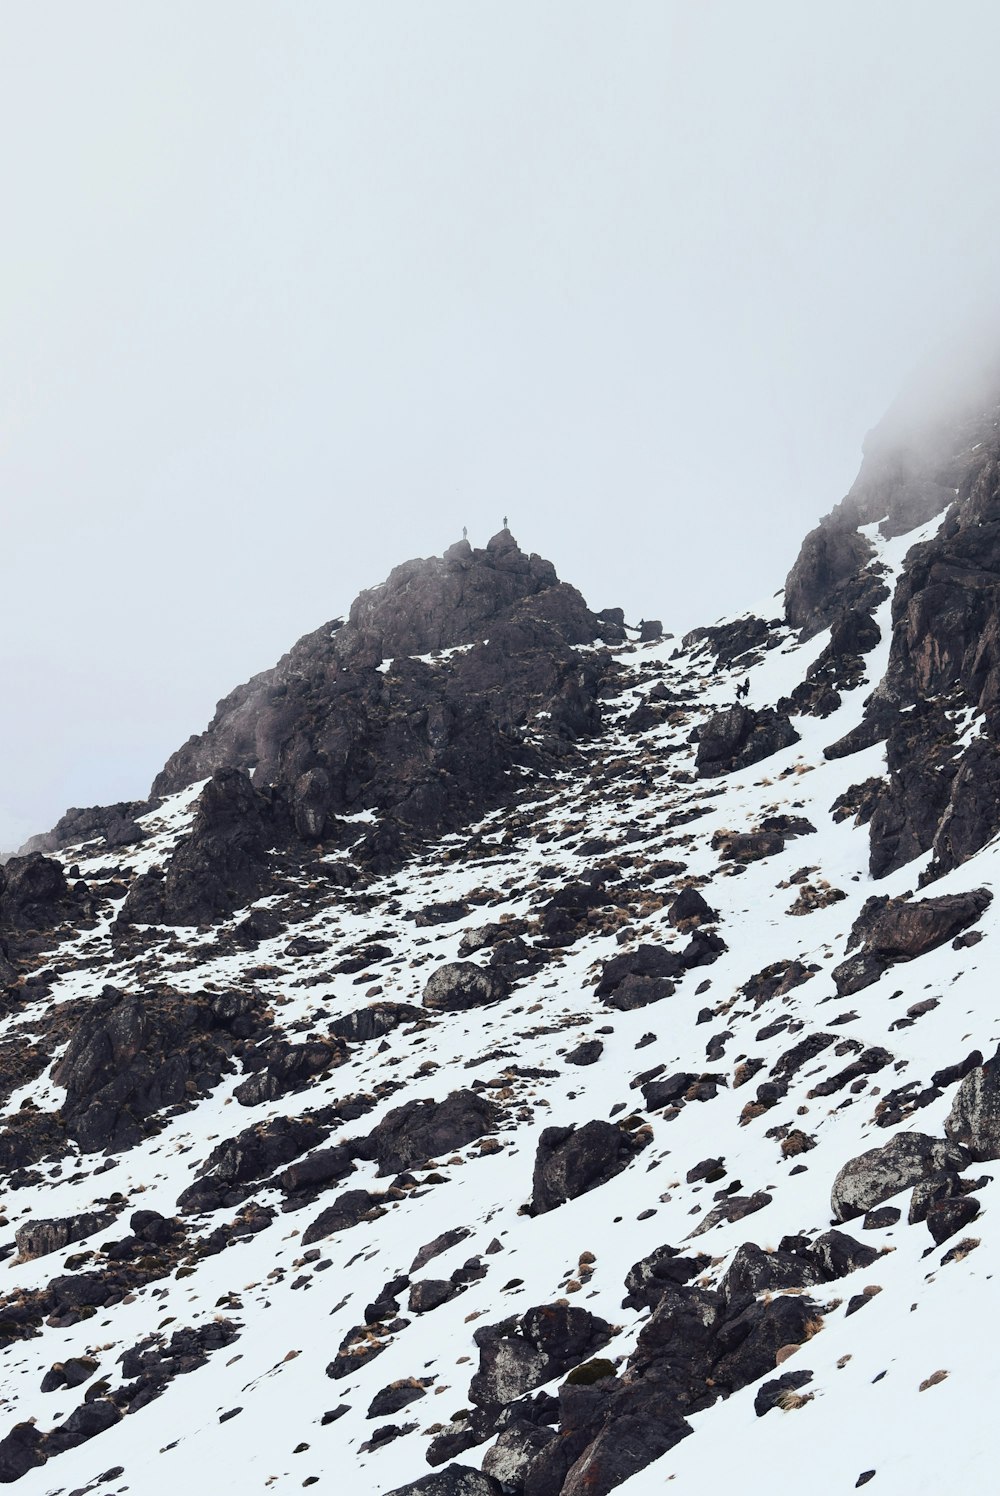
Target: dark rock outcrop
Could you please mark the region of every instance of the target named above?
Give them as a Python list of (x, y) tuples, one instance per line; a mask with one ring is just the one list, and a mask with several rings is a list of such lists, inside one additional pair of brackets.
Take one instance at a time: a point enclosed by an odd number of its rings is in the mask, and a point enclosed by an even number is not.
[(284, 829), (280, 802), (254, 789), (246, 773), (234, 767), (218, 767), (202, 792), (191, 832), (179, 842), (163, 872), (150, 871), (135, 880), (117, 918), (121, 926), (140, 924), (195, 925), (216, 922), (255, 899), (264, 891), (271, 862), (269, 852)]
[(117, 1151), (133, 1146), (149, 1131), (154, 1118), (166, 1107), (190, 1104), (193, 1095), (207, 1094), (232, 1067), (234, 1048), (262, 1026), (260, 999), (243, 993), (185, 995), (149, 990), (140, 998), (106, 987), (101, 997), (92, 1001), (52, 1072), (52, 1080), (67, 1091), (62, 1113), (67, 1134), (85, 1153), (105, 1149)]
[(355, 1227), (363, 1221), (372, 1221), (385, 1214), (384, 1197), (362, 1189), (345, 1191), (312, 1222), (302, 1235), (302, 1245), (308, 1246), (333, 1234)]
[(439, 1154), (450, 1153), (495, 1130), (501, 1120), (497, 1106), (475, 1091), (459, 1090), (451, 1093), (441, 1102), (415, 1099), (389, 1112), (371, 1133), (371, 1145), (377, 1158), (379, 1175), (395, 1175)]
[[(323, 1141), (328, 1133), (312, 1116), (296, 1118), (282, 1117), (246, 1128), (234, 1137), (218, 1144), (198, 1170), (198, 1178), (178, 1196), (177, 1205), (182, 1211), (205, 1211), (233, 1207), (241, 1203), (251, 1191), (246, 1186), (263, 1179)], [(348, 1161), (343, 1173), (349, 1172), (353, 1165)]]
[(62, 864), (37, 852), (24, 856), (10, 857), (0, 868), (0, 931), (49, 930), (69, 914), (73, 907)]
[(333, 1020), (328, 1028), (331, 1036), (350, 1042), (365, 1042), (382, 1037), (404, 1023), (418, 1020), (423, 1016), (419, 1008), (410, 1004), (383, 1002), (374, 1002), (363, 1008), (351, 1011)]
[(598, 1119), (577, 1127), (550, 1127), (543, 1130), (538, 1142), (534, 1167), (531, 1209), (534, 1215), (543, 1214), (605, 1183), (623, 1170), (651, 1139), (648, 1129), (641, 1135)]
[[(153, 810), (155, 801), (131, 801), (105, 806), (82, 808), (69, 808), (51, 831), (34, 836), (20, 849), (21, 856), (33, 852), (47, 853), (86, 842), (99, 841), (109, 847), (125, 845), (142, 838), (144, 833), (136, 824), (136, 818)], [(127, 833), (123, 841), (122, 836), (123, 828)], [(138, 835), (130, 834), (133, 828)]]
[(699, 777), (713, 777), (752, 765), (797, 742), (800, 736), (787, 717), (770, 707), (756, 711), (739, 703), (711, 717), (699, 730), (696, 764)]
[(14, 1234), (19, 1256), (23, 1260), (38, 1258), (59, 1250), (72, 1243), (82, 1240), (98, 1231), (105, 1229), (115, 1218), (115, 1210), (97, 1212), (85, 1212), (57, 1219), (33, 1219), (20, 1225)]

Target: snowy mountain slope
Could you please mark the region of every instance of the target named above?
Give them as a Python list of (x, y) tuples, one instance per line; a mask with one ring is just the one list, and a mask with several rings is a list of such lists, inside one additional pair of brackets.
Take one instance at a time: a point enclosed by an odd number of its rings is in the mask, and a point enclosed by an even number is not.
[[(936, 1244), (923, 1219), (907, 1225), (913, 1181), (842, 1224), (835, 1271), (817, 1268), (836, 1177), (847, 1162), (905, 1132), (941, 1140), (960, 1080), (930, 1080), (1000, 1042), (990, 958), (1000, 907), (978, 907), (944, 939), (854, 991), (836, 972), (869, 896), (946, 899), (994, 888), (996, 840), (918, 893), (931, 850), (872, 884), (868, 829), (830, 807), (886, 768), (882, 742), (830, 760), (822, 751), (865, 722), (865, 702), (888, 668), (894, 592), (910, 548), (937, 535), (940, 518), (886, 541), (873, 522), (860, 531), (887, 594), (874, 614), (881, 640), (827, 716), (792, 713), (797, 739), (740, 768), (699, 775), (707, 735), (729, 728), (737, 684), (749, 677), (748, 708), (765, 714), (794, 693), (830, 641), (829, 628), (804, 642), (778, 624), (724, 666), (707, 640), (571, 646), (581, 658), (601, 656), (603, 728), (561, 755), (533, 760), (531, 735), (547, 736), (546, 707), (535, 714), (501, 802), (478, 820), (413, 847), (392, 870), (342, 880), (380, 822), (374, 808), (339, 817), (336, 839), (280, 861), (265, 894), (213, 924), (151, 928), (119, 921), (125, 891), (169, 858), (193, 825), (205, 781), (188, 784), (139, 819), (147, 839), (113, 849), (91, 843), (59, 850), (57, 860), (90, 890), (85, 919), (68, 918), (22, 964), (22, 984), (0, 1027), (0, 1050), (13, 1080), (5, 1110), (24, 1134), (64, 1107), (63, 1136), (22, 1162), (9, 1142), (0, 1331), (6, 1339), (0, 1472), (26, 1492), (329, 1489), (382, 1494), (422, 1478), (430, 1452), (449, 1492), (697, 1489), (732, 1478), (753, 1492), (848, 1489), (872, 1469), (878, 1491), (936, 1492), (986, 1475), (991, 1336), (975, 1333), (992, 1299), (992, 1179), (975, 1186), (968, 1222)], [(703, 1373), (676, 1389), (682, 1335), (650, 1351), (671, 1281), (679, 1302), (719, 1318)], [(433, 973), (467, 960), (493, 973), (508, 995), (466, 1009), (423, 1005)], [(754, 1291), (744, 1250), (740, 1293), (726, 1273), (749, 1242), (802, 1278)], [(640, 1275), (624, 1307), (629, 1270), (667, 1245), (694, 1262), (686, 1283)], [(811, 1372), (785, 1408), (754, 1412), (764, 1382), (792, 1371)], [(384, 1031), (342, 1039), (343, 1018), (374, 1004)], [(529, 1343), (523, 1315), (538, 1306), (560, 1342)], [(594, 1154), (568, 1160), (551, 1128), (576, 1128)], [(666, 1428), (683, 1415), (691, 1430), (640, 1469)], [(684, 888), (698, 888), (711, 910), (686, 916), (673, 906)], [(973, 1182), (991, 1170), (964, 1157), (940, 1178)], [(978, 732), (979, 716), (949, 704), (956, 739)], [(660, 1388), (639, 1419), (613, 1400)], [(463, 1094), (447, 1123), (416, 1104)], [(457, 668), (452, 647), (419, 661), (432, 674)], [(72, 1236), (21, 1231), (31, 1223), (73, 1221)], [(458, 1230), (463, 1233), (416, 1268), (418, 1249)], [(176, 1009), (189, 1029), (143, 1029)], [(448, 1474), (451, 1458), (502, 1483)], [(559, 1445), (569, 1464), (528, 1465)], [(600, 1359), (567, 1394), (566, 1373)], [(517, 1316), (499, 1340), (474, 1333)]]

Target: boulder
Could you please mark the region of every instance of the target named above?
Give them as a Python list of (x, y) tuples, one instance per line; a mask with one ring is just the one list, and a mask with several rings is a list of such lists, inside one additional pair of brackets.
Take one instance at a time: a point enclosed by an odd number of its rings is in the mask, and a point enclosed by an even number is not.
[(479, 1369), (472, 1379), (469, 1390), (470, 1400), (481, 1408), (509, 1404), (537, 1387), (595, 1355), (613, 1336), (612, 1326), (583, 1308), (562, 1304), (545, 1304), (530, 1309), (520, 1316), (492, 1325), (484, 1326), (474, 1332), (474, 1340), (480, 1351)]
[(779, 1350), (786, 1346), (804, 1344), (821, 1324), (820, 1312), (816, 1304), (804, 1295), (780, 1295), (769, 1300), (754, 1300), (719, 1327), (715, 1348), (723, 1352), (713, 1365), (712, 1378), (719, 1390), (732, 1392), (757, 1380), (775, 1368)]
[(45, 1437), (45, 1451), (47, 1455), (57, 1455), (88, 1441), (120, 1421), (123, 1415), (115, 1403), (108, 1398), (100, 1397), (80, 1404), (62, 1423), (51, 1430)]
[(390, 1416), (425, 1396), (430, 1381), (413, 1378), (405, 1378), (389, 1384), (378, 1391), (370, 1402), (366, 1415), (368, 1419)]
[(973, 1160), (984, 1161), (1000, 1158), (1000, 1051), (989, 1060), (968, 1072), (958, 1087), (951, 1109), (945, 1123), (945, 1132), (951, 1141), (965, 1149)]
[(363, 1221), (373, 1221), (386, 1213), (381, 1196), (362, 1189), (345, 1191), (311, 1223), (302, 1236), (302, 1245), (308, 1246), (333, 1234), (356, 1226)]
[(940, 1245), (975, 1220), (979, 1213), (979, 1201), (973, 1196), (966, 1196), (959, 1198), (947, 1199), (933, 1203), (926, 1214), (926, 1222), (931, 1235), (936, 1245)]
[[(218, 1144), (197, 1171), (198, 1176), (177, 1198), (177, 1208), (183, 1211), (206, 1211), (238, 1205), (251, 1193), (250, 1184), (264, 1178), (324, 1141), (328, 1131), (313, 1116), (298, 1117), (280, 1117), (248, 1127), (235, 1136)], [(327, 1178), (342, 1177), (354, 1167), (348, 1160), (338, 1175), (330, 1174)]]
[(0, 929), (21, 930), (48, 930), (65, 918), (71, 906), (70, 893), (61, 863), (38, 852), (33, 852), (23, 857), (13, 856), (0, 866)]
[(411, 1284), (409, 1291), (408, 1309), (410, 1313), (421, 1314), (430, 1312), (454, 1298), (460, 1290), (459, 1286), (454, 1284), (450, 1280), (424, 1279)]
[(626, 1295), (621, 1307), (637, 1310), (645, 1308), (655, 1309), (665, 1291), (671, 1287), (685, 1284), (706, 1271), (712, 1263), (708, 1255), (683, 1256), (674, 1248), (665, 1244), (631, 1266), (625, 1278)]
[(451, 1464), (445, 1469), (433, 1472), (405, 1485), (393, 1489), (387, 1496), (504, 1496), (503, 1486), (489, 1474), (467, 1467)]
[(719, 1286), (719, 1292), (729, 1305), (766, 1291), (770, 1292), (792, 1287), (799, 1288), (814, 1285), (822, 1281), (824, 1275), (807, 1255), (782, 1250), (766, 1251), (752, 1242), (746, 1242), (738, 1248)]
[(44, 1464), (47, 1458), (44, 1448), (44, 1436), (31, 1422), (24, 1422), (14, 1425), (10, 1432), (0, 1441), (0, 1483), (12, 1483), (18, 1480), (30, 1470)]
[(482, 1467), (484, 1472), (498, 1481), (506, 1494), (524, 1491), (528, 1473), (538, 1455), (558, 1437), (552, 1429), (513, 1417), (505, 1425), (493, 1444), (484, 1454)]
[(404, 1023), (415, 1021), (423, 1017), (421, 1010), (414, 1005), (388, 1002), (374, 1002), (365, 1007), (351, 1011), (333, 1020), (329, 1027), (331, 1036), (350, 1042), (365, 1042), (382, 1037)]
[(468, 1237), (471, 1233), (469, 1228), (460, 1226), (445, 1231), (419, 1249), (410, 1266), (410, 1273), (417, 1272), (435, 1257), (450, 1249)]
[(33, 1219), (22, 1224), (15, 1230), (15, 1239), (19, 1255), (22, 1260), (38, 1258), (60, 1250), (69, 1244), (82, 1240), (96, 1232), (105, 1229), (115, 1218), (115, 1210), (99, 1212), (85, 1212), (57, 1219)]
[(715, 715), (700, 728), (696, 758), (697, 771), (700, 777), (713, 777), (750, 766), (799, 741), (799, 735), (787, 716), (771, 708), (756, 711), (739, 703)]
[(567, 1053), (564, 1057), (566, 1063), (585, 1067), (596, 1063), (600, 1060), (604, 1047), (602, 1041), (596, 1038), (582, 1042)]
[(693, 1430), (678, 1407), (673, 1387), (653, 1378), (623, 1387), (611, 1398), (600, 1430), (569, 1468), (559, 1496), (605, 1496), (633, 1475), (664, 1455)]
[(251, 1107), (306, 1088), (314, 1078), (346, 1062), (349, 1056), (348, 1046), (338, 1038), (309, 1039), (299, 1044), (291, 1044), (283, 1037), (269, 1040), (244, 1057), (244, 1066), (252, 1072), (247, 1079), (234, 1088), (233, 1096), (242, 1106)]
[[(598, 997), (608, 1001), (627, 978), (663, 979), (678, 978), (684, 975), (686, 969), (684, 961), (678, 952), (661, 945), (640, 944), (636, 949), (611, 958), (605, 964), (596, 991)], [(661, 986), (668, 985), (661, 981)]]
[(278, 1184), (287, 1195), (307, 1194), (327, 1188), (331, 1183), (338, 1183), (354, 1171), (354, 1146), (345, 1143), (318, 1150), (307, 1157), (286, 1167), (278, 1177)]
[(380, 1176), (395, 1175), (439, 1154), (451, 1153), (482, 1136), (495, 1131), (500, 1121), (500, 1111), (496, 1105), (477, 1092), (460, 1090), (451, 1093), (442, 1101), (415, 1099), (387, 1113), (371, 1134)]
[(668, 919), (671, 925), (676, 926), (690, 922), (710, 923), (715, 921), (718, 917), (699, 890), (691, 885), (687, 885), (680, 892), (670, 905), (668, 911)]
[(781, 1406), (781, 1400), (787, 1393), (796, 1391), (813, 1380), (812, 1370), (803, 1369), (784, 1373), (780, 1376), (763, 1383), (754, 1400), (754, 1411), (759, 1418), (777, 1406)]
[(979, 920), (992, 900), (992, 894), (983, 887), (964, 893), (917, 900), (873, 897), (866, 901), (855, 921), (847, 946), (848, 952), (857, 947), (857, 951), (834, 969), (832, 973), (839, 995), (850, 995), (873, 983), (893, 964), (911, 960), (942, 945)]
[(623, 1128), (601, 1120), (593, 1120), (581, 1126), (551, 1127), (544, 1129), (539, 1138), (534, 1166), (531, 1210), (534, 1215), (543, 1214), (605, 1183), (623, 1170), (651, 1139), (649, 1132), (639, 1137)]
[(914, 1132), (904, 1132), (898, 1134), (882, 1147), (869, 1150), (846, 1163), (837, 1174), (831, 1193), (831, 1208), (836, 1221), (843, 1222), (864, 1214), (870, 1209), (890, 1199), (901, 1191), (946, 1169), (962, 1170), (969, 1161), (969, 1154), (955, 1143)]
[(433, 1011), (462, 1011), (492, 1003), (509, 995), (510, 987), (508, 979), (498, 967), (484, 968), (472, 962), (450, 962), (439, 966), (429, 977), (425, 986), (422, 1001), (424, 1007)]

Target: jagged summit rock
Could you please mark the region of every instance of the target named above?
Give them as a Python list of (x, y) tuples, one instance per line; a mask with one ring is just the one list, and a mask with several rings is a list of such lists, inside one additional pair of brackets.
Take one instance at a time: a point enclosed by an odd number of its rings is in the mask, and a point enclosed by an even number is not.
[[(287, 776), (292, 759), (299, 774), (309, 772), (295, 731), (325, 724), (324, 740), (313, 752), (335, 756), (341, 744), (322, 719), (324, 695), (337, 701), (344, 718), (365, 707), (365, 685), (387, 687), (391, 681), (372, 682), (370, 676), (387, 661), (398, 662), (397, 674), (412, 673), (402, 662), (440, 650), (494, 645), (482, 663), (496, 671), (501, 650), (521, 655), (537, 650), (622, 638), (622, 630), (591, 613), (577, 589), (560, 581), (551, 562), (522, 552), (508, 531), (502, 531), (481, 550), (459, 540), (440, 557), (409, 561), (395, 568), (385, 582), (358, 595), (342, 628), (324, 626), (300, 640), (278, 664), (225, 697), (208, 729), (173, 755), (154, 783), (154, 794), (172, 793), (222, 766), (253, 768), (258, 785)], [(411, 682), (419, 687), (421, 672), (413, 666)]]

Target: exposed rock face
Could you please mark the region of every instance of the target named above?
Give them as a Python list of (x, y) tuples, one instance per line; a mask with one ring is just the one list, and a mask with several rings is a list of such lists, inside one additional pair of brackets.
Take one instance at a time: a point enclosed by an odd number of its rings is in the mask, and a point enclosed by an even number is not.
[(745, 706), (736, 704), (714, 716), (700, 729), (696, 762), (700, 777), (713, 777), (752, 765), (799, 741), (799, 735), (786, 716), (769, 707), (757, 711)]
[(622, 1171), (651, 1139), (648, 1130), (640, 1136), (607, 1122), (595, 1120), (578, 1127), (551, 1127), (544, 1130), (539, 1138), (534, 1167), (531, 1207), (534, 1214), (543, 1214), (606, 1182)]
[(742, 663), (742, 657), (751, 655), (768, 644), (773, 629), (780, 626), (780, 620), (775, 620), (770, 623), (754, 615), (749, 615), (718, 626), (700, 627), (690, 631), (683, 637), (682, 646), (690, 650), (703, 641), (715, 655), (720, 665), (725, 666)]
[(502, 972), (495, 968), (484, 968), (472, 962), (450, 962), (436, 968), (426, 983), (422, 1000), (424, 1007), (436, 1011), (461, 1011), (491, 1003), (507, 996), (510, 989), (509, 982)]
[(898, 1134), (881, 1148), (871, 1149), (844, 1165), (836, 1176), (831, 1193), (831, 1207), (836, 1220), (843, 1222), (861, 1215), (907, 1188), (943, 1171), (964, 1169), (969, 1160), (969, 1154), (955, 1143), (914, 1132), (904, 1132)]
[[(909, 391), (865, 443), (865, 461), (851, 493), (807, 538), (786, 583), (786, 617), (807, 636), (833, 622), (835, 635), (847, 609), (868, 611), (886, 595), (860, 527), (878, 520), (883, 535), (899, 535), (942, 514), (939, 531), (910, 550), (892, 602), (892, 641), (886, 674), (867, 704), (865, 720), (838, 749), (849, 752), (887, 737), (888, 774), (871, 817), (871, 872), (883, 877), (933, 847), (932, 874), (960, 865), (1000, 829), (1000, 520), (996, 503), (1000, 485), (1000, 459), (996, 439), (1000, 376), (993, 365), (977, 380), (957, 380), (961, 395)], [(954, 712), (971, 708), (982, 713), (982, 727), (970, 742), (958, 743)]]
[[(100, 1434), (108, 1482), (133, 1433), (115, 1426), (230, 1336), (230, 1314), (339, 1322), (323, 1359), (346, 1400), (323, 1416), (336, 1435), (309, 1433), (309, 1407), (277, 1429), (205, 1391), (210, 1424), (245, 1414), (212, 1448), (252, 1475), (299, 1437), (335, 1440), (345, 1461), (396, 1440), (400, 1458), (448, 1466), (399, 1490), (441, 1496), (602, 1496), (697, 1431), (695, 1447), (668, 1456), (658, 1476), (711, 1468), (712, 1403), (754, 1382), (757, 1414), (792, 1407), (812, 1379), (806, 1345), (829, 1313), (847, 1350), (861, 1309), (885, 1292), (863, 1335), (905, 1319), (925, 1280), (960, 1305), (968, 1270), (985, 1282), (991, 1239), (963, 1235), (981, 1210), (971, 1160), (1000, 1158), (1000, 1095), (989, 999), (991, 845), (964, 895), (864, 899), (864, 844), (843, 820), (870, 820), (875, 871), (934, 848), (937, 870), (980, 848), (1000, 812), (1000, 777), (991, 732), (994, 587), (985, 558), (1000, 487), (970, 524), (989, 442), (954, 484), (892, 463), (805, 547), (788, 605), (803, 630), (830, 625), (829, 644), (801, 649), (782, 624), (749, 617), (702, 632), (689, 649), (595, 648), (623, 619), (597, 616), (509, 539), (406, 567), (360, 601), (349, 625), (319, 631), (222, 706), (213, 727), (172, 759), (165, 786), (208, 774), (192, 830), (175, 846), (182, 806), (149, 820), (141, 854), (132, 854), (141, 806), (75, 814), (63, 830), (91, 841), (61, 868), (36, 854), (0, 874), (0, 1100), (6, 1255), (39, 1256), (0, 1298), (0, 1343), (19, 1342), (0, 1457), (0, 1482)], [(862, 702), (886, 612), (871, 613), (885, 586), (860, 523), (907, 524), (954, 486), (941, 537), (907, 562), (886, 682)], [(276, 1347), (256, 1326), (232, 1382), (273, 1412), (299, 1335)], [(854, 702), (833, 727), (728, 785), (724, 775), (795, 739), (789, 716), (830, 713), (849, 690)], [(814, 1215), (809, 1178), (831, 1181), (834, 1215), (865, 1228), (796, 1235)], [(746, 674), (757, 704), (776, 677), (801, 683), (768, 710), (716, 707)], [(821, 761), (820, 746), (832, 760), (885, 740), (889, 780)], [(442, 1328), (458, 1362), (479, 1361), (468, 1400), (439, 1361)], [(794, 1484), (773, 1417), (764, 1482)], [(525, 1249), (553, 1301), (527, 1310)], [(618, 1278), (630, 1260), (618, 1330), (583, 1307), (618, 1302)], [(169, 1332), (189, 1296), (207, 1310), (197, 1330)], [(951, 1098), (946, 1138), (908, 1132), (922, 1107), (937, 1127)], [(145, 1301), (162, 1332), (134, 1345), (135, 1314)], [(858, 1007), (831, 997), (861, 992), (892, 966), (893, 979)], [(482, 1473), (450, 1463), (485, 1442)], [(892, 1141), (851, 1159), (858, 1135)], [(65, 1106), (52, 1109), (50, 1079), (66, 1089)], [(936, 1314), (930, 1338), (952, 1332)]]
[(871, 542), (857, 532), (853, 508), (846, 511), (840, 506), (807, 536), (785, 584), (785, 610), (788, 623), (808, 638), (821, 631), (844, 608), (872, 608), (885, 599), (887, 591), (872, 563), (875, 555)]

